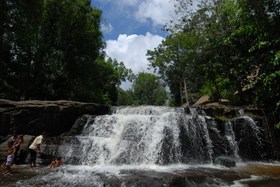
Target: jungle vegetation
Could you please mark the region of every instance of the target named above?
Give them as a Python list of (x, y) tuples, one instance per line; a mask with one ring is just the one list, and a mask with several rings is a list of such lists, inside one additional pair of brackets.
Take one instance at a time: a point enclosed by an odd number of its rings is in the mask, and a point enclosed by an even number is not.
[[(203, 95), (209, 95), (212, 101), (218, 101), (223, 98), (229, 100), (232, 105), (250, 105), (279, 110), (280, 98), (280, 25), (280, 0), (264, 0), (260, 1), (246, 0), (201, 0), (197, 1), (185, 0), (177, 0), (177, 10), (178, 20), (173, 20), (164, 27), (170, 34), (157, 48), (148, 51), (147, 54), (151, 66), (170, 88), (173, 105), (179, 106), (185, 103), (192, 103), (192, 97), (198, 98)], [(192, 3), (196, 3), (196, 9)]]

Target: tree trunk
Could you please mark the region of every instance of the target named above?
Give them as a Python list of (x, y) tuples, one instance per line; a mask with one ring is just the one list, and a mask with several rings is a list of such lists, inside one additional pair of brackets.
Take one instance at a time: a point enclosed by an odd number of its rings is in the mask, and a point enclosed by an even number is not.
[(183, 78), (184, 88), (185, 95), (187, 107), (189, 107), (189, 102), (187, 89), (186, 80), (187, 79)]
[(182, 82), (180, 80), (180, 93), (181, 105), (185, 104), (184, 103), (183, 94)]

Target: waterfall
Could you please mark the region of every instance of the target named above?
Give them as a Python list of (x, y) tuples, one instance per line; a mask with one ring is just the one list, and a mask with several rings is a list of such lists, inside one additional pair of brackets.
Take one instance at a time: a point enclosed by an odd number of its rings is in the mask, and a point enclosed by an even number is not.
[[(247, 156), (248, 152), (247, 146), (251, 146), (250, 153), (259, 155), (263, 154), (258, 151), (262, 146), (260, 135), (261, 130), (254, 122), (251, 118), (244, 116), (222, 123), (217, 122), (211, 117), (195, 112), (194, 108), (189, 115), (183, 108), (179, 108), (148, 106), (140, 106), (136, 107), (117, 107), (113, 109), (112, 114), (94, 117), (89, 117), (81, 134), (77, 136), (66, 138), (64, 144), (60, 146), (59, 152), (67, 163), (73, 164), (92, 165), (158, 165), (199, 163), (211, 163), (216, 157), (223, 156), (229, 156), (236, 160), (240, 160)], [(246, 154), (242, 153), (246, 150)], [(251, 138), (254, 142), (250, 141)], [(249, 133), (249, 136), (245, 133)]]
[(72, 187), (81, 186), (85, 187), (92, 186), (106, 186), (110, 187), (117, 186), (128, 187), (133, 186), (137, 187), (148, 186), (160, 187), (165, 186), (207, 186), (211, 187), (224, 186), (246, 186), (254, 184), (263, 184), (269, 186), (279, 186), (280, 180), (278, 173), (280, 166), (274, 168), (273, 163), (251, 162), (252, 161), (263, 161), (268, 158), (267, 154), (271, 151), (264, 140), (264, 131), (258, 122), (242, 113), (238, 117), (225, 120), (220, 120), (207, 115), (201, 108), (180, 108), (144, 106), (136, 107), (116, 107), (112, 108), (111, 114), (99, 116), (84, 115), (77, 122), (72, 130), (76, 134), (80, 131), (79, 135), (63, 136), (59, 144), (58, 152), (54, 155), (61, 156), (65, 164), (51, 172), (48, 167), (46, 172), (40, 171), (38, 176), (25, 181), (19, 181), (17, 186), (65, 186)]

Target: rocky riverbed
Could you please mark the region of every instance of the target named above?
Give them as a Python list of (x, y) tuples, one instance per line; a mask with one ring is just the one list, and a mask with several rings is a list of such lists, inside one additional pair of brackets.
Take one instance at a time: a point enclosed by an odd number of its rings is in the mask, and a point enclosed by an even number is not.
[(51, 172), (47, 166), (31, 170), (25, 165), (20, 165), (13, 169), (13, 174), (10, 176), (0, 176), (0, 186), (6, 186), (10, 187), (19, 186), (37, 187), (38, 186), (79, 186), (83, 187), (94, 186), (152, 186), (156, 187), (165, 186), (175, 187), (180, 186), (192, 187), (195, 186), (208, 186), (213, 187), (224, 186), (241, 187), (239, 186), (254, 187), (280, 187), (280, 163), (243, 163), (234, 168), (226, 168), (213, 165), (195, 166), (188, 165), (174, 166), (156, 166), (152, 167), (138, 166), (133, 166), (129, 167), (125, 166), (76, 166), (66, 165)]
[(42, 167), (37, 167), (36, 169), (32, 169), (32, 170), (27, 166), (29, 165), (17, 165), (12, 167), (12, 174), (10, 175), (6, 175), (6, 176), (2, 174), (5, 167), (1, 166), (0, 182), (0, 186), (10, 187), (14, 187), (17, 186), (17, 182), (21, 180), (25, 181), (31, 179), (31, 178), (40, 175), (38, 174), (46, 173), (46, 168)]

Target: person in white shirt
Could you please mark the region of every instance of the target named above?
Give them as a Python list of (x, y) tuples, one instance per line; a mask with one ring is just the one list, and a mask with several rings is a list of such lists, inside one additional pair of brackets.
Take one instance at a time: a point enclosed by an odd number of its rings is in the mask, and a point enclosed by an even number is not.
[(29, 147), (30, 159), (29, 168), (31, 168), (36, 167), (36, 163), (37, 153), (41, 153), (40, 146), (44, 138), (45, 138), (47, 134), (48, 133), (44, 132), (43, 133), (35, 138), (32, 143)]

